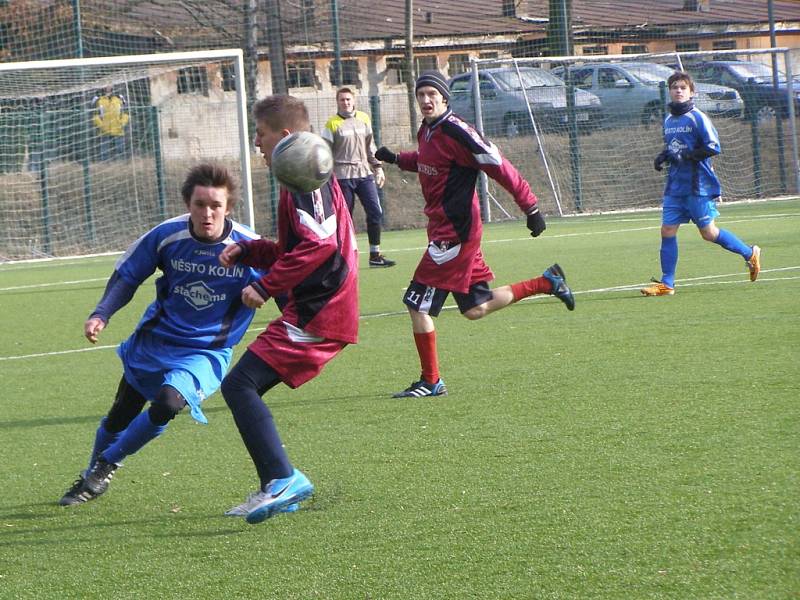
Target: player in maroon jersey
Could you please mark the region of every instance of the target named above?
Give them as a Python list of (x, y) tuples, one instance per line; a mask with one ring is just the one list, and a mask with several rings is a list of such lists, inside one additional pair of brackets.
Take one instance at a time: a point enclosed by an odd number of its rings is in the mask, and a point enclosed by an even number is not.
[[(278, 209), (278, 242), (264, 239), (229, 246), (220, 256), (220, 262), (227, 267), (240, 263), (268, 270), (267, 274), (242, 290), (242, 302), (250, 308), (259, 308), (272, 296), (282, 312), (254, 341), (223, 381), (221, 389), (259, 476), (261, 486), (243, 502), (226, 513), (231, 516), (244, 516), (249, 523), (257, 523), (276, 514), (296, 510), (299, 502), (313, 494), (313, 486), (306, 476), (292, 465), (283, 446), (271, 413), (260, 397), (281, 381), (291, 388), (296, 388), (319, 374), (325, 365), (346, 346), (357, 341), (358, 323), (358, 272), (357, 251), (351, 217), (336, 179), (332, 177), (324, 186), (310, 193), (292, 193), (281, 187)], [(256, 130), (255, 142), (269, 167), (273, 148), (280, 140), (294, 132), (310, 130), (308, 112), (303, 102), (290, 96), (276, 95), (260, 100), (254, 107)]]
[(381, 161), (397, 164), (403, 170), (417, 172), (425, 201), (424, 211), (428, 218), (428, 245), (403, 298), (411, 316), (412, 328), (422, 370), (420, 379), (393, 397), (420, 397), (446, 394), (446, 388), (439, 372), (434, 321), (449, 294), (453, 294), (460, 311), (467, 319), (476, 320), (533, 294), (551, 294), (560, 299), (570, 311), (574, 309), (574, 297), (566, 283), (563, 271), (557, 263), (545, 270), (542, 276), (493, 289), (488, 284), (495, 277), (484, 261), (480, 247), (482, 228), (476, 185), (479, 171), (483, 171), (507, 190), (527, 217), (527, 225), (533, 237), (539, 236), (547, 227), (530, 186), (511, 163), (501, 155), (498, 148), (452, 112), (448, 105), (450, 93), (446, 80), (436, 70), (421, 73), (416, 82), (416, 98), (424, 119), (417, 135), (418, 147), (416, 151), (395, 154), (384, 146), (375, 155)]

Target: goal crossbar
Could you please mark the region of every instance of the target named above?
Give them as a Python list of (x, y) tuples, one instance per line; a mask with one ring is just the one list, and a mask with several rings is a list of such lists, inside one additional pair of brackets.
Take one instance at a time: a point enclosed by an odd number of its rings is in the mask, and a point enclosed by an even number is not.
[(233, 63), (236, 81), (236, 108), (239, 133), (239, 147), (242, 164), (242, 177), (241, 186), (242, 200), (246, 206), (247, 216), (247, 223), (251, 228), (255, 227), (254, 207), (252, 185), (249, 136), (248, 131), (246, 93), (244, 72), (243, 53), (242, 49), (222, 49), (215, 50), (120, 56), (31, 61), (11, 63), (0, 63), (0, 74), (23, 71), (50, 70), (69, 68), (79, 68), (127, 65), (152, 65), (190, 63), (229, 60)]

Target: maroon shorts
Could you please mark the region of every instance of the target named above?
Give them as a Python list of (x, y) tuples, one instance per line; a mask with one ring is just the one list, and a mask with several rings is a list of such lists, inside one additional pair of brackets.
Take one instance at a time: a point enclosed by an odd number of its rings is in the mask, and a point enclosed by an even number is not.
[(249, 345), (248, 349), (273, 368), (278, 374), (282, 382), (291, 388), (296, 388), (315, 377), (321, 372), (325, 365), (348, 345), (346, 342), (321, 338), (312, 335), (277, 318)]
[(442, 242), (431, 242), (416, 269), (412, 280), (429, 287), (466, 294), (475, 283), (493, 281), (494, 275), (484, 261), (480, 247), (480, 240), (472, 240), (467, 242), (450, 244)]

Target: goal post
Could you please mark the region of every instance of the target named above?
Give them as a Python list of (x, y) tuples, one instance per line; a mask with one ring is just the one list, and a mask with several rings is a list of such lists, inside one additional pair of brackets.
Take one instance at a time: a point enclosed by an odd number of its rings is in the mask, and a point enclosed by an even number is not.
[[(798, 159), (797, 114), (800, 104), (800, 76), (796, 75), (799, 51), (786, 48), (767, 48), (635, 54), (473, 59), (471, 72), (452, 79), (451, 107), (494, 141), (528, 180), (548, 214), (568, 214), (652, 208), (660, 205), (665, 175), (654, 170), (651, 162), (663, 145), (662, 126), (669, 98), (665, 79), (678, 68), (688, 71), (696, 82), (695, 104), (711, 118), (721, 137), (722, 154), (712, 162), (722, 182), (723, 200), (767, 199), (800, 193), (800, 163)], [(486, 182), (484, 213), (488, 215), (491, 201), (501, 206), (507, 193), (492, 182)], [(746, 74), (737, 79), (738, 70)]]
[(0, 260), (79, 255), (123, 250), (134, 238), (167, 217), (186, 212), (179, 191), (188, 169), (202, 161), (216, 161), (228, 167), (240, 182), (240, 200), (233, 213), (234, 218), (255, 229), (247, 107), (242, 50), (222, 50), (24, 62), (0, 64), (0, 213), (5, 236), (0, 243)]

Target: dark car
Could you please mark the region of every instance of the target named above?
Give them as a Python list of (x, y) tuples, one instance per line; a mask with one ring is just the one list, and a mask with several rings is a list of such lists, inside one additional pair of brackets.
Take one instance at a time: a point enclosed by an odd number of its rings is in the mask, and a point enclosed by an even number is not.
[[(568, 118), (566, 104), (566, 89), (564, 82), (543, 69), (532, 67), (521, 67), (518, 74), (515, 68), (493, 68), (481, 70), (479, 76), (482, 118), (485, 132), (489, 135), (498, 134), (512, 136), (532, 129), (528, 108), (529, 107), (539, 128), (551, 131), (567, 131)], [(471, 73), (465, 73), (450, 79), (451, 98), (450, 105), (455, 113), (471, 123), (475, 123), (475, 113)], [(595, 129), (602, 116), (600, 100), (592, 93), (576, 89), (575, 100), (575, 115), (579, 128), (584, 131)]]
[[(765, 120), (788, 116), (787, 78), (784, 72), (778, 72), (778, 86), (775, 86), (771, 66), (761, 63), (742, 61), (708, 61), (684, 65), (685, 69), (699, 82), (716, 83), (737, 89), (744, 100), (746, 116)], [(800, 107), (800, 76), (795, 76), (792, 83), (795, 109), (796, 113)]]

